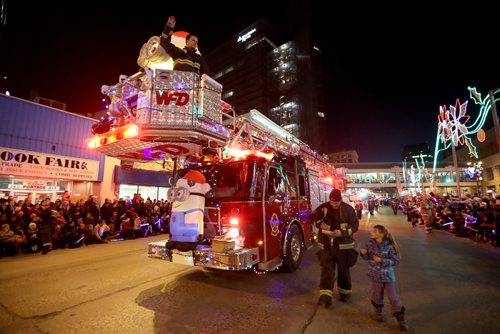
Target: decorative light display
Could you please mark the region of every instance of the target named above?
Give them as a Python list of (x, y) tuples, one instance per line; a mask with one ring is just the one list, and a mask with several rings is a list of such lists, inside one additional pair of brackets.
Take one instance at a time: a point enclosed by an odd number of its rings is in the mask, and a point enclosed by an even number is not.
[(483, 172), (482, 161), (478, 161), (480, 162), (475, 163), (477, 162), (472, 163), (470, 162), (467, 163), (468, 166), (465, 170), (466, 175), (470, 177), (472, 179), (480, 180), (481, 177)]
[[(491, 108), (491, 101), (489, 93), (483, 99), (480, 93), (473, 87), (468, 87), (470, 98), (474, 100), (475, 104), (480, 105), (480, 110), (471, 125), (470, 122), (471, 116), (466, 115), (468, 102), (461, 104), (458, 98), (454, 106), (450, 105), (449, 110), (446, 107), (446, 105), (440, 106), (440, 112), (438, 116), (438, 127), (435, 150), (434, 157), (433, 172), (435, 172), (439, 152), (444, 151), (452, 146), (465, 145), (468, 147), (470, 156), (477, 158), (478, 156), (476, 148), (472, 143), (471, 135), (477, 134), (478, 138), (484, 140), (484, 132), (483, 128), (487, 116)], [(499, 91), (498, 89), (495, 93)]]
[(403, 172), (405, 187), (414, 189), (419, 192), (422, 190), (421, 185), (422, 181), (432, 185), (434, 182), (434, 174), (428, 172), (430, 171), (426, 168), (425, 159), (428, 155), (421, 154), (417, 156), (413, 156), (416, 169), (412, 163), (409, 170), (407, 167), (407, 162), (405, 159), (403, 162)]
[(421, 192), (422, 188), (421, 187), (421, 179), (422, 173), (421, 175), (420, 169), (415, 169), (413, 163), (408, 170), (406, 161), (403, 161), (403, 171), (405, 186), (410, 189), (414, 189), (414, 192)]

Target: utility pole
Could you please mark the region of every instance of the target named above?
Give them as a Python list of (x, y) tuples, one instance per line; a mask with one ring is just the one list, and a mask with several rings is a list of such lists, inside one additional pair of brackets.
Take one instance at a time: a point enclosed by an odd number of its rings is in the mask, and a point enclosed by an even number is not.
[(461, 192), (459, 176), (458, 169), (457, 158), (456, 153), (455, 146), (452, 142), (451, 148), (452, 146), (452, 154), (454, 165), (456, 179), (457, 191), (457, 195), (460, 201), (462, 199)]
[(496, 106), (493, 89), (492, 91), (489, 91), (490, 98), (491, 108), (492, 117), (494, 126), (496, 143), (497, 143), (497, 152), (500, 153), (500, 129)]

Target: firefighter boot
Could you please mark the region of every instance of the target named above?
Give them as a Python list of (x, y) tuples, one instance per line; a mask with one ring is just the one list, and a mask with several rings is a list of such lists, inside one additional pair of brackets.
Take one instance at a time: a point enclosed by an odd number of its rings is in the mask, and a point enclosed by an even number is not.
[(378, 322), (384, 322), (386, 321), (385, 317), (382, 312), (383, 310), (383, 304), (377, 304), (373, 301), (371, 301), (374, 308), (374, 311), (371, 317), (374, 320)]
[(348, 302), (351, 296), (351, 294), (348, 294), (340, 293), (340, 301), (346, 303)]
[(397, 320), (399, 324), (399, 329), (402, 331), (408, 331), (409, 329), (409, 328), (405, 320), (405, 310), (404, 306), (403, 306), (400, 311), (393, 314), (394, 316)]
[(318, 301), (318, 305), (320, 306), (324, 306), (325, 308), (329, 308), (331, 306), (332, 302), (332, 297), (325, 294), (322, 294), (319, 299)]

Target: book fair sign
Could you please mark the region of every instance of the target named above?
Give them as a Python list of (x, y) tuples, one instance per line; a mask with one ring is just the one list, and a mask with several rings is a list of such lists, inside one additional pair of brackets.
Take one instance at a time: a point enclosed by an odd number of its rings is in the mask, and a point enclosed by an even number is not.
[(2, 147), (0, 147), (0, 173), (20, 176), (41, 177), (46, 178), (67, 179), (85, 181), (98, 181), (99, 161), (41, 153)]

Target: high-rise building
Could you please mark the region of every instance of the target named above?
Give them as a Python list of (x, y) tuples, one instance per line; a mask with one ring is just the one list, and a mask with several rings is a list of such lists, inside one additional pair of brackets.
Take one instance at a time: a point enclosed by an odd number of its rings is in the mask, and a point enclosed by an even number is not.
[(277, 85), (277, 91), (279, 96), (278, 103), (271, 108), (269, 112), (270, 118), (294, 135), (307, 143), (313, 148), (323, 153), (326, 151), (325, 131), (326, 119), (323, 109), (323, 90), (320, 78), (315, 70), (319, 64), (319, 49), (312, 49), (306, 54), (298, 42), (290, 41), (271, 51), (273, 66), (272, 73)]
[(243, 30), (231, 39), (221, 45), (205, 56), (213, 77), (225, 87), (221, 98), (233, 106), (239, 115), (253, 109), (257, 109), (295, 136), (308, 144), (314, 149), (321, 153), (326, 152), (325, 129), (325, 115), (323, 101), (323, 86), (321, 81), (320, 50), (312, 45), (310, 35), (310, 25), (302, 25), (294, 35), (298, 39), (289, 41), (278, 46), (273, 42), (274, 30), (267, 21), (261, 19)]
[(335, 152), (327, 154), (329, 162), (333, 163), (334, 165), (339, 164), (344, 164), (359, 163), (359, 158), (358, 154), (356, 150), (345, 150), (343, 151)]
[(321, 153), (326, 153), (327, 148), (326, 139), (326, 114), (324, 101), (323, 69), (320, 48), (314, 45), (312, 5), (310, 0), (291, 0), (287, 2), (288, 30), (290, 41), (279, 47), (285, 49), (288, 45), (292, 48), (288, 58), (295, 66), (287, 66), (283, 69), (295, 73), (287, 76), (288, 83), (280, 87), (279, 113), (283, 110), (288, 119), (288, 103), (293, 102), (291, 106), (295, 109), (293, 118), (297, 119), (298, 123), (281, 124), (285, 127), (295, 128), (299, 138)]
[(238, 114), (245, 113), (252, 109), (256, 109), (269, 117), (269, 109), (278, 102), (275, 85), (270, 74), (270, 68), (271, 64), (269, 54), (277, 46), (270, 40), (275, 31), (265, 20), (261, 19), (244, 29), (229, 40), (225, 42), (209, 53), (205, 57), (210, 69), (211, 77), (221, 83), (224, 88), (222, 99), (234, 107)]

